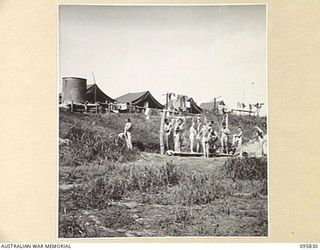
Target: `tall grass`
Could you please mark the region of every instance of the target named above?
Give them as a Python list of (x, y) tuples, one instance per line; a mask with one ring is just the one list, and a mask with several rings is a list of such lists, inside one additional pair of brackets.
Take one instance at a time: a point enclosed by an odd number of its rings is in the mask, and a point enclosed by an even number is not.
[(245, 158), (230, 158), (225, 162), (224, 166), (228, 176), (231, 177), (233, 181), (238, 180), (267, 180), (267, 158), (243, 157)]
[(101, 209), (105, 208), (113, 201), (117, 201), (139, 195), (138, 196), (141, 203), (177, 204), (186, 205), (193, 205), (206, 204), (223, 197), (227, 194), (226, 191), (219, 181), (215, 180), (213, 176), (208, 176), (200, 171), (184, 169), (175, 165), (171, 162), (167, 162), (161, 166), (143, 165), (131, 165), (111, 164), (105, 167), (103, 173), (99, 175), (94, 174), (85, 176), (84, 185), (79, 186), (68, 193), (68, 199), (73, 202), (68, 204), (64, 201), (60, 201), (62, 205), (86, 209)]

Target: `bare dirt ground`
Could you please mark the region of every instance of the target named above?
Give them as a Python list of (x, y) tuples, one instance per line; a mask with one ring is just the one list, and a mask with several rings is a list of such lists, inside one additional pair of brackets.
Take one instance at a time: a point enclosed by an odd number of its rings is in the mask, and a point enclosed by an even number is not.
[(268, 236), (267, 195), (261, 193), (261, 181), (255, 180), (238, 180), (234, 181), (225, 174), (224, 164), (227, 158), (223, 157), (206, 159), (198, 157), (180, 157), (164, 156), (152, 153), (144, 153), (134, 162), (121, 164), (125, 166), (129, 165), (134, 168), (136, 166), (159, 166), (167, 162), (185, 170), (196, 171), (205, 176), (212, 176), (225, 195), (202, 204), (184, 204), (178, 202), (179, 193), (178, 184), (165, 190), (146, 192), (134, 191), (118, 200), (110, 200), (107, 205), (102, 208), (87, 208), (75, 207), (77, 196), (71, 196), (88, 183), (87, 175), (95, 179), (98, 175), (103, 175), (104, 167), (82, 166), (72, 167), (60, 166), (60, 214), (59, 237), (145, 237), (150, 236), (154, 237), (171, 236)]

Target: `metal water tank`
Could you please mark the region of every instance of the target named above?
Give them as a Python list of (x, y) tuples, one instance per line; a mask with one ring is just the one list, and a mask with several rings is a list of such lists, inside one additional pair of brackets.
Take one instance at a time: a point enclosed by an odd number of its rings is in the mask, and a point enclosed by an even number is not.
[(71, 77), (63, 77), (62, 80), (62, 103), (68, 103), (73, 101), (75, 103), (81, 103), (86, 101), (87, 81), (87, 80), (83, 78)]

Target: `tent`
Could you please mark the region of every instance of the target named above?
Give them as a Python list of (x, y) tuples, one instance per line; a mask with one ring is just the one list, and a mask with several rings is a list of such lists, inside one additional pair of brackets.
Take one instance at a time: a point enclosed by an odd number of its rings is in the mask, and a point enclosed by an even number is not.
[(113, 103), (116, 101), (110, 97), (103, 92), (98, 86), (97, 84), (89, 84), (91, 85), (87, 85), (87, 87), (86, 100), (90, 103), (94, 103), (98, 102), (105, 103)]
[(158, 109), (163, 109), (164, 107), (164, 105), (163, 105), (156, 100), (149, 91), (142, 91), (144, 92), (128, 93), (117, 98), (116, 97), (116, 101), (120, 104), (123, 103), (123, 104), (127, 104), (140, 107), (146, 107)]
[(193, 99), (194, 98), (189, 98), (188, 101), (190, 103), (190, 107), (188, 107), (188, 111), (189, 113), (198, 114), (202, 113), (202, 111), (201, 107), (199, 107)]

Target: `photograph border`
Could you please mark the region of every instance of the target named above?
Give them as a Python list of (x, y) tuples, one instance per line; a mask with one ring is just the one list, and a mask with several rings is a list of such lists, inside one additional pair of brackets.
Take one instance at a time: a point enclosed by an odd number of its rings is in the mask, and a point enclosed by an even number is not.
[[(103, 240), (110, 241), (116, 240), (114, 241), (139, 240), (146, 240), (154, 242), (158, 239), (165, 240), (166, 243), (173, 243), (172, 240), (179, 239), (193, 239), (202, 241), (208, 239), (250, 239), (265, 239), (271, 237), (270, 208), (270, 146), (269, 141), (270, 137), (269, 110), (269, 74), (268, 70), (269, 58), (269, 24), (268, 20), (269, 14), (269, 2), (263, 3), (190, 3), (183, 3), (179, 4), (175, 3), (170, 4), (166, 3), (140, 3), (136, 4), (130, 3), (109, 3), (103, 4), (93, 3), (59, 3), (56, 5), (57, 25), (56, 27), (57, 37), (56, 43), (57, 47), (57, 78), (56, 101), (56, 132), (56, 147), (57, 152), (56, 159), (56, 190), (57, 194), (56, 201), (56, 205), (55, 240), (68, 240), (72, 241), (76, 240), (85, 241), (89, 240), (90, 241), (95, 240), (99, 241)], [(132, 6), (137, 7), (154, 7), (159, 6), (174, 7), (189, 6), (187, 7), (198, 6), (247, 6), (250, 5), (262, 5), (266, 7), (265, 15), (265, 20), (266, 24), (265, 28), (266, 36), (266, 70), (265, 68), (266, 80), (265, 89), (267, 105), (265, 105), (266, 109), (267, 127), (267, 148), (268, 152), (267, 157), (267, 202), (268, 230), (268, 236), (187, 236), (167, 236), (135, 237), (97, 237), (75, 238), (69, 238), (59, 237), (59, 172), (60, 168), (59, 157), (59, 120), (59, 87), (61, 79), (60, 78), (60, 14), (59, 10), (60, 6), (115, 6), (120, 7), (124, 6), (128, 7)]]

